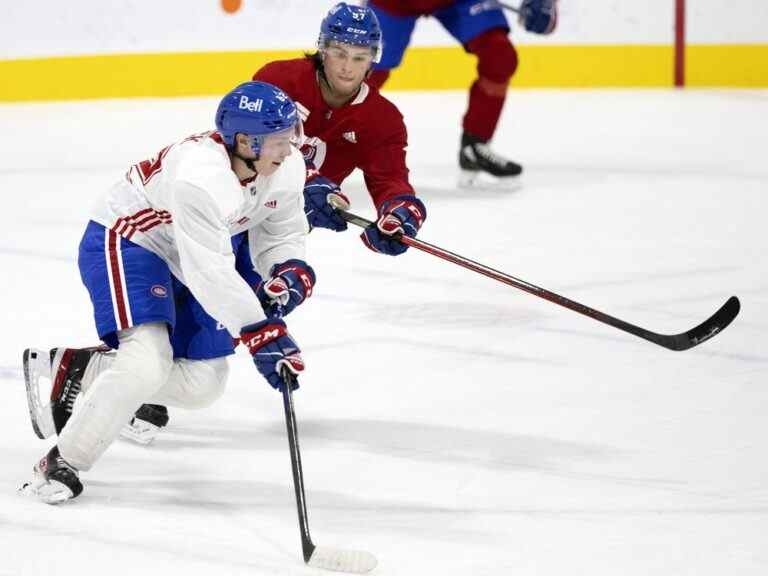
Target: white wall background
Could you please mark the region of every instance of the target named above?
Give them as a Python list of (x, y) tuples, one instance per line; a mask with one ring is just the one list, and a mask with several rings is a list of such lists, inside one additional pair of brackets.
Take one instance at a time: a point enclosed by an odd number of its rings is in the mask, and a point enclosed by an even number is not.
[[(3, 0), (0, 21), (0, 59), (115, 53), (250, 50), (288, 48), (309, 49), (314, 45), (320, 19), (335, 0), (244, 0), (241, 10), (233, 15), (225, 14), (218, 0), (114, 0), (107, 3), (88, 0), (40, 0), (33, 2)], [(627, 44), (672, 43), (674, 0), (560, 0), (560, 26), (554, 36), (542, 37), (525, 33), (513, 22), (513, 36), (519, 43), (600, 44)], [(688, 0), (688, 38), (691, 43), (768, 43), (768, 0)], [(418, 26), (413, 45), (452, 45), (453, 41), (433, 19), (423, 19)], [(516, 5), (520, 0), (507, 0)]]

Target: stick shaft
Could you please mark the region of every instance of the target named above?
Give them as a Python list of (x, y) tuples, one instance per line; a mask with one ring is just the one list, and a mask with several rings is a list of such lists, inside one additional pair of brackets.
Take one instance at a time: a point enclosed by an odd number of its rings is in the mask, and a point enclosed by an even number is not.
[[(435, 256), (529, 293), (598, 321), (656, 344), (672, 350), (685, 350), (699, 344), (717, 334), (729, 324), (739, 312), (740, 306), (737, 297), (732, 297), (713, 315), (704, 322), (688, 332), (672, 335), (659, 334), (635, 325), (565, 297), (556, 293), (426, 242), (398, 233), (395, 238), (406, 245)], [(364, 228), (374, 223), (370, 220), (357, 216), (343, 210), (337, 210), (345, 220)]]
[(499, 5), (503, 8), (511, 12), (518, 14), (520, 13), (520, 8), (518, 7), (513, 6), (504, 2), (499, 2)]
[(283, 369), (282, 374), (285, 385), (282, 392), (287, 432), (288, 436), (295, 493), (301, 538), (302, 550), (305, 562), (309, 561), (315, 548), (310, 536), (301, 460), (295, 414), (291, 389), (294, 383), (294, 377), (288, 369)]

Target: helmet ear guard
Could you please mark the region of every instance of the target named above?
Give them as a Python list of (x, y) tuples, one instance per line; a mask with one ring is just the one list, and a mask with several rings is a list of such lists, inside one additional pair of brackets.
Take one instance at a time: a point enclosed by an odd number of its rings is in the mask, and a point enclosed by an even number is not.
[(350, 5), (344, 2), (340, 2), (331, 9), (321, 23), (317, 44), (318, 50), (322, 53), (332, 42), (370, 48), (374, 63), (379, 63), (382, 52), (382, 35), (380, 25), (377, 16), (370, 8)]
[[(259, 158), (265, 142), (270, 135), (275, 134), (279, 134), (283, 132), (291, 132), (289, 136), (290, 143), (297, 149), (300, 149), (304, 142), (304, 137), (303, 124), (299, 118), (294, 126), (289, 128), (268, 134), (252, 135), (247, 135), (250, 147), (256, 156), (257, 161)], [(237, 132), (234, 137), (236, 138)]]
[(241, 134), (246, 137), (247, 144), (249, 148), (253, 151), (256, 156), (256, 160), (259, 160), (260, 154), (265, 137), (264, 135), (250, 135), (243, 132), (236, 132), (233, 138), (233, 143), (231, 148), (236, 149), (238, 145), (237, 139), (237, 135)]

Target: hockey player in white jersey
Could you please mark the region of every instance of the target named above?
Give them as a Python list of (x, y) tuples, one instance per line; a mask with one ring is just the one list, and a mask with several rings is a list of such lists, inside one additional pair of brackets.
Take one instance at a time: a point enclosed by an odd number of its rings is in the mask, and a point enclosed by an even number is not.
[[(298, 346), (289, 334), (282, 316), (310, 296), (316, 276), (303, 259), (308, 226), (303, 208), (304, 162), (300, 152), (301, 126), (293, 101), (281, 90), (264, 82), (247, 82), (223, 97), (216, 114), (216, 131), (195, 135), (162, 150), (156, 157), (137, 164), (96, 204), (81, 242), (78, 265), (94, 306), (94, 318), (99, 336), (109, 348), (80, 350), (24, 351), (24, 369), (35, 430), (41, 438), (59, 431), (58, 442), (34, 467), (33, 478), (21, 490), (48, 503), (58, 503), (78, 496), (83, 488), (77, 472), (91, 468), (141, 404), (151, 402), (185, 408), (206, 407), (222, 394), (228, 373), (226, 356), (233, 352), (235, 335), (249, 350), (260, 373), (277, 389), (284, 385), (280, 372), (285, 367), (297, 376), (305, 369)], [(47, 365), (53, 386), (51, 406), (42, 406), (37, 384)], [(265, 278), (258, 291), (253, 283)]]

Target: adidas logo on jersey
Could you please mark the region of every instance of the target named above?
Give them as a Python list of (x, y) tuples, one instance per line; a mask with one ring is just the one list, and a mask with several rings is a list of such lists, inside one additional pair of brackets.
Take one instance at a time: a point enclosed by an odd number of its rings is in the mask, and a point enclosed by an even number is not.
[(357, 143), (355, 131), (351, 131), (349, 132), (345, 132), (342, 136), (343, 138), (351, 143)]
[(275, 200), (271, 200), (269, 201), (264, 203), (264, 206), (270, 208), (276, 208), (277, 204), (277, 201)]
[(254, 101), (250, 101), (246, 95), (242, 95), (238, 104), (238, 108), (242, 110), (247, 110), (251, 112), (260, 112), (262, 108), (263, 103), (263, 99), (257, 99)]

